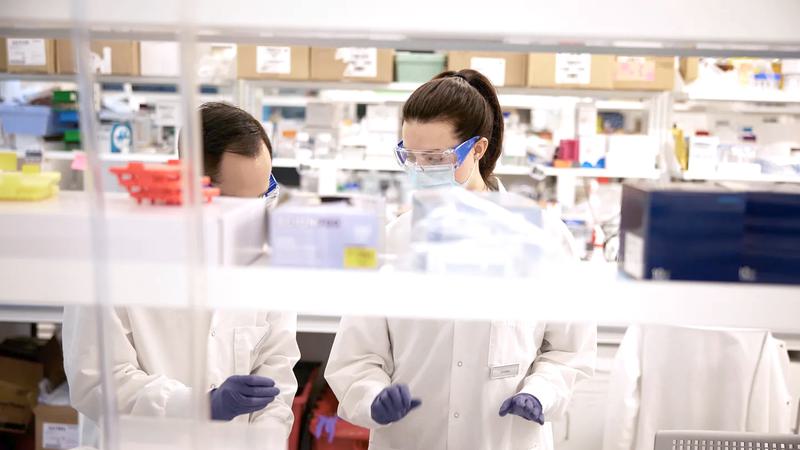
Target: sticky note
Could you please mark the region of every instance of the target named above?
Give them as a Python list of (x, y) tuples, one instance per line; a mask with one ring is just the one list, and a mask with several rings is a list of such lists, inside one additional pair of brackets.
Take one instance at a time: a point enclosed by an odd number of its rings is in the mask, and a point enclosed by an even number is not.
[(344, 268), (351, 269), (371, 269), (377, 267), (377, 253), (374, 248), (356, 247), (346, 247), (344, 250)]
[(17, 156), (16, 152), (10, 151), (0, 151), (0, 171), (17, 171)]
[(71, 165), (71, 170), (81, 171), (85, 171), (87, 167), (86, 153), (82, 152), (76, 151), (74, 153), (74, 158)]

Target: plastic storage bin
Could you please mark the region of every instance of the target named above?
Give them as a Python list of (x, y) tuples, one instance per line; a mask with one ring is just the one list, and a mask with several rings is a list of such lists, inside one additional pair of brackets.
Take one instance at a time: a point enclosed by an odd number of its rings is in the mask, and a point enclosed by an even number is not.
[(407, 82), (422, 83), (426, 82), (443, 71), (445, 67), (445, 55), (436, 53), (397, 52), (395, 58), (395, 66), (396, 74), (395, 78), (397, 82)]
[(61, 178), (61, 174), (57, 172), (25, 173), (21, 172), (5, 172), (0, 174), (0, 200), (33, 201), (46, 199), (56, 195), (59, 191), (59, 182)]
[[(369, 445), (369, 437), (370, 433), (368, 429), (354, 425), (336, 416), (338, 403), (331, 390), (327, 388), (321, 396), (314, 410), (314, 415), (309, 426), (309, 431), (314, 437), (312, 443), (312, 450), (367, 450)], [(320, 421), (325, 422), (328, 426), (320, 426)]]
[(45, 136), (57, 134), (60, 132), (51, 108), (47, 106), (25, 105), (0, 105), (0, 122), (5, 133), (10, 134), (21, 134), (37, 136)]
[(300, 436), (305, 409), (308, 402), (315, 377), (317, 371), (312, 371), (311, 375), (305, 384), (300, 394), (293, 399), (292, 410), (294, 417), (294, 422), (289, 437), (289, 441), (288, 450), (298, 450), (299, 448)]

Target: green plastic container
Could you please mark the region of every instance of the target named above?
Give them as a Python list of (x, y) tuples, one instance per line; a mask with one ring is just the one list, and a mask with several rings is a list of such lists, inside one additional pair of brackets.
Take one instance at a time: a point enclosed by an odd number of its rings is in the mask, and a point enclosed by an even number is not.
[(397, 52), (395, 56), (395, 80), (398, 82), (423, 83), (428, 81), (443, 71), (445, 67), (445, 55), (438, 53)]
[(77, 91), (54, 91), (53, 94), (52, 100), (54, 104), (68, 104), (77, 102)]
[(80, 130), (78, 129), (72, 129), (68, 130), (65, 130), (64, 135), (64, 142), (67, 143), (80, 143)]

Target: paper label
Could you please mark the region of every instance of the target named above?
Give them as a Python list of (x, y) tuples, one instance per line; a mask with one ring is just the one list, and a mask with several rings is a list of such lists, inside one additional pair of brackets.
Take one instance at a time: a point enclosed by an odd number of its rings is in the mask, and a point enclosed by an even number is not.
[(46, 65), (46, 48), (44, 39), (8, 39), (7, 44), (8, 64), (18, 66), (42, 66)]
[(101, 74), (108, 75), (112, 73), (112, 51), (111, 47), (106, 46), (101, 49), (101, 55), (95, 52), (91, 52), (91, 62), (94, 72)]
[(496, 86), (505, 86), (506, 64), (506, 60), (503, 58), (477, 57), (472, 57), (470, 61), (470, 68), (481, 73), (485, 76)]
[(155, 108), (155, 115), (154, 122), (160, 126), (178, 126), (180, 123), (180, 112), (177, 103), (170, 103), (164, 102), (162, 103), (156, 103)]
[(336, 50), (335, 59), (343, 61), (346, 65), (343, 75), (345, 77), (368, 78), (373, 78), (377, 77), (378, 69), (378, 56), (377, 48), (357, 48), (349, 47), (347, 48), (339, 48)]
[(369, 269), (377, 267), (377, 254), (376, 250), (372, 248), (356, 247), (346, 247), (344, 250), (344, 268), (349, 269)]
[(656, 63), (654, 59), (641, 57), (625, 57), (621, 56), (617, 58), (615, 78), (618, 81), (645, 82), (653, 82), (656, 78)]
[(79, 430), (77, 424), (71, 424), (51, 423), (43, 422), (42, 439), (42, 444), (45, 449), (71, 449), (79, 446)]
[(291, 73), (291, 47), (282, 47), (258, 46), (256, 53), (256, 72), (260, 74), (282, 74), (287, 75)]
[(180, 76), (180, 48), (178, 42), (164, 41), (142, 41), (140, 44), (140, 71), (142, 76)]
[(567, 53), (556, 53), (555, 76), (555, 84), (589, 85), (591, 81), (591, 54), (583, 53), (579, 54)]
[(624, 268), (626, 272), (635, 278), (640, 279), (644, 278), (644, 245), (643, 238), (636, 234), (631, 232), (626, 232), (624, 240), (625, 247), (624, 250)]

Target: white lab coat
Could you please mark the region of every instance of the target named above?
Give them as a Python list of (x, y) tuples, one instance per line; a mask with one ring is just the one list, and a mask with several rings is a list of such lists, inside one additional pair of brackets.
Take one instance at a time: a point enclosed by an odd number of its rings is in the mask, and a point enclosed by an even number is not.
[[(190, 314), (185, 311), (121, 307), (110, 317), (111, 333), (106, 337), (118, 400), (119, 412), (123, 414), (168, 417), (191, 417), (192, 363), (190, 340), (192, 332)], [(293, 422), (291, 406), (298, 385), (292, 370), (300, 355), (296, 340), (296, 314), (275, 312), (239, 312), (227, 310), (204, 314), (208, 325), (207, 356), (203, 393), (221, 385), (231, 375), (256, 374), (274, 379), (281, 394), (263, 410), (234, 418), (236, 422), (261, 424), (270, 430), (281, 430), (287, 438)], [(101, 412), (101, 393), (97, 339), (97, 322), (92, 307), (65, 307), (63, 333), (65, 370), (70, 388), (71, 403), (80, 412), (97, 423)]]
[(682, 429), (777, 433), (789, 433), (791, 426), (791, 396), (788, 385), (789, 358), (785, 345), (762, 330), (704, 329), (649, 325), (629, 327), (618, 351), (612, 372), (604, 433), (604, 450), (626, 450), (653, 449), (656, 431)]
[[(325, 374), (327, 380), (340, 402), (338, 414), (347, 421), (372, 429), (370, 450), (422, 449), (427, 450), (463, 449), (488, 450), (552, 449), (552, 433), (549, 423), (542, 426), (513, 415), (500, 417), (498, 413), (503, 401), (518, 393), (530, 393), (541, 401), (546, 421), (556, 420), (565, 412), (576, 382), (593, 374), (596, 355), (596, 326), (580, 324), (546, 324), (532, 320), (483, 322), (344, 317), (335, 339)], [(383, 427), (371, 419), (370, 405), (381, 390), (393, 383), (407, 384), (413, 397), (422, 399), (422, 405), (398, 422)], [(410, 214), (405, 214), (387, 229), (389, 245), (407, 245), (411, 226)], [(491, 301), (476, 298), (463, 301)]]

